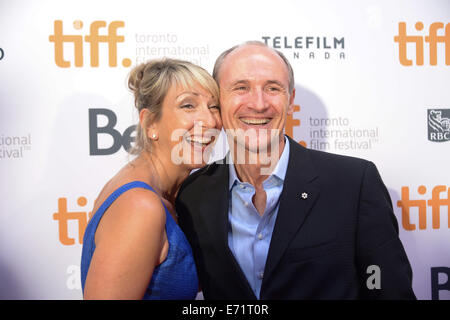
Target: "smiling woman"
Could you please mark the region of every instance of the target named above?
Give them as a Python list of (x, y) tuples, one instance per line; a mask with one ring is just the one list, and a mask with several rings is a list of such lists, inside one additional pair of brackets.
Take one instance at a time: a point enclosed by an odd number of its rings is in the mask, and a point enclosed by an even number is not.
[[(136, 144), (132, 152), (138, 156), (118, 172), (105, 186), (98, 197), (93, 209), (94, 214), (85, 230), (81, 266), (81, 280), (85, 299), (195, 299), (198, 287), (198, 280), (191, 249), (182, 231), (178, 226), (173, 204), (180, 185), (193, 169), (205, 165), (203, 154), (212, 147), (216, 133), (221, 129), (220, 110), (218, 106), (218, 88), (212, 77), (203, 69), (189, 62), (171, 59), (149, 61), (132, 69), (129, 79), (129, 87), (134, 93), (136, 107), (139, 113)], [(194, 157), (201, 161), (182, 161), (176, 164), (171, 157), (176, 146), (181, 146), (183, 160)], [(182, 132), (177, 138), (173, 139), (175, 131)]]
[[(135, 97), (135, 105), (140, 115), (140, 124), (137, 128), (137, 136), (135, 146), (130, 152), (134, 154), (138, 154), (143, 150), (149, 150), (151, 147), (150, 141), (144, 131), (148, 127), (149, 121), (156, 123), (161, 119), (163, 102), (165, 98), (172, 100), (179, 98), (180, 108), (195, 110), (195, 101), (190, 101), (189, 98), (196, 100), (199, 96), (210, 97), (215, 108), (218, 109), (218, 101), (219, 91), (216, 83), (206, 71), (188, 62), (178, 60), (165, 59), (163, 60), (156, 60), (146, 63), (140, 65), (131, 71), (128, 84)], [(201, 94), (195, 90), (189, 89), (200, 89)], [(177, 64), (169, 64), (176, 60)], [(162, 125), (169, 125), (163, 121)], [(151, 134), (152, 139), (156, 138)]]

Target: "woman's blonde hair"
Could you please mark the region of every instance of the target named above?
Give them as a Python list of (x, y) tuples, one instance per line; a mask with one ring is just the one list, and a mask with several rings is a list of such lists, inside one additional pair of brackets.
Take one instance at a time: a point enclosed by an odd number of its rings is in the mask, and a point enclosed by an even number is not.
[[(209, 73), (201, 67), (186, 61), (166, 58), (147, 61), (133, 68), (130, 73), (128, 81), (128, 87), (134, 93), (135, 101), (135, 106), (139, 113), (144, 108), (149, 110), (151, 115), (151, 121), (156, 122), (160, 119), (163, 111), (162, 106), (165, 97), (169, 89), (174, 85), (186, 88), (190, 88), (198, 84), (213, 95), (217, 100), (219, 96), (219, 90), (215, 81)], [(149, 116), (142, 123), (138, 123), (136, 137), (134, 146), (130, 151), (131, 154), (139, 154), (144, 150), (150, 150), (151, 145), (146, 134), (146, 129), (149, 124)]]

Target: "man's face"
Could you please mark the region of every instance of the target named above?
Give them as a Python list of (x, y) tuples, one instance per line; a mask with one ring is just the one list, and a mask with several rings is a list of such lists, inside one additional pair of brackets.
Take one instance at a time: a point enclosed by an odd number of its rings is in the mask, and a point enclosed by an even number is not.
[(253, 45), (247, 45), (236, 49), (229, 54), (223, 62), (219, 72), (219, 78), (221, 113), (224, 128), (228, 132), (231, 128), (236, 134), (227, 136), (234, 138), (235, 148), (244, 148), (249, 151), (254, 152), (265, 150), (275, 150), (273, 144), (278, 143), (284, 147), (283, 131), (287, 114), (292, 114), (293, 104), (295, 92), (289, 93), (289, 83), (288, 68), (280, 56), (269, 48)]

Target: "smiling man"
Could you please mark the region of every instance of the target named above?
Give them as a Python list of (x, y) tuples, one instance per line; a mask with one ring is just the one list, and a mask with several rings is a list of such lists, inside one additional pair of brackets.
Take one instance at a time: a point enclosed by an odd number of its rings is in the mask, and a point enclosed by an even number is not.
[[(414, 299), (411, 267), (398, 236), (398, 225), (392, 210), (391, 200), (374, 164), (368, 161), (306, 149), (283, 134), (287, 115), (292, 113), (295, 94), (293, 71), (287, 59), (279, 52), (259, 42), (248, 42), (225, 51), (217, 59), (213, 75), (219, 85), (221, 116), (231, 150), (226, 161), (214, 163), (192, 174), (181, 187), (176, 203), (180, 224), (193, 249), (205, 299)], [(376, 274), (367, 271), (375, 270)]]

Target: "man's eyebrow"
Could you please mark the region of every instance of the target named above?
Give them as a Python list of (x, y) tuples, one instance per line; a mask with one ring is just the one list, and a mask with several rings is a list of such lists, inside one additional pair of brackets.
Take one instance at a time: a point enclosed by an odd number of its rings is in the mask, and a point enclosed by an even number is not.
[[(286, 88), (286, 86), (281, 82), (277, 80), (267, 80), (265, 84), (275, 84), (283, 88)], [(237, 80), (233, 82), (232, 82), (230, 86), (231, 87), (242, 84), (249, 84), (249, 81), (247, 80)]]
[(267, 84), (275, 84), (283, 88), (286, 88), (286, 86), (281, 82), (277, 80), (269, 80), (268, 79)]
[(250, 82), (247, 80), (237, 80), (233, 82), (232, 82), (230, 86), (234, 86), (240, 84), (247, 84)]

